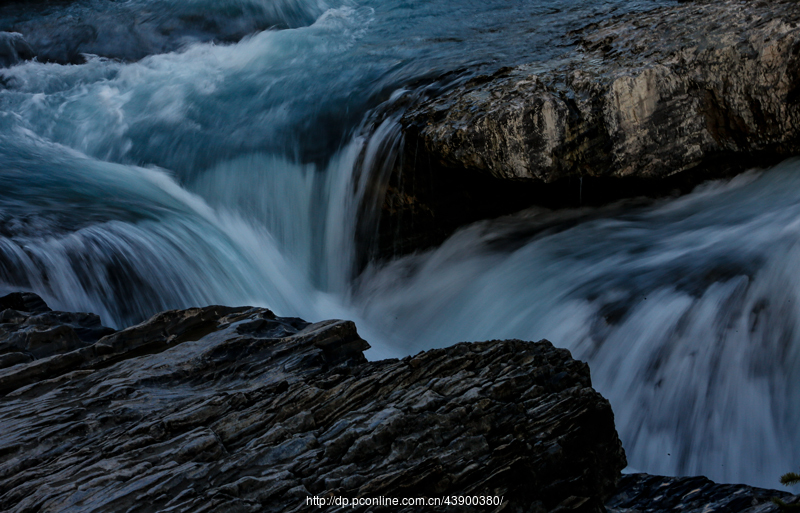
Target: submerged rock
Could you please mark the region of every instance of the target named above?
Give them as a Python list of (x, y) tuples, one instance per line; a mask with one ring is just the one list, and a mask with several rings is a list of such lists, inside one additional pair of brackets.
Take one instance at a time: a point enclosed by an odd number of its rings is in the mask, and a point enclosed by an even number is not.
[[(369, 347), (349, 321), (327, 321), (311, 324), (299, 319), (278, 317), (264, 308), (207, 307), (162, 313), (139, 325), (106, 336), (88, 346), (30, 362), (21, 362), (0, 372), (6, 395), (0, 401), (0, 508), (4, 511), (308, 511), (311, 497), (342, 498), (481, 496), (502, 496), (503, 506), (462, 508), (466, 511), (601, 511), (625, 462), (609, 403), (591, 388), (588, 366), (547, 342), (497, 341), (459, 345), (398, 360), (367, 362), (362, 352)], [(42, 372), (29, 370), (60, 357), (70, 362)], [(9, 333), (26, 322), (21, 314), (2, 325)], [(420, 511), (420, 506), (392, 507), (393, 511)], [(28, 385), (9, 385), (12, 374)], [(336, 506), (314, 507), (323, 511), (339, 510)], [(446, 511), (445, 505), (424, 510)]]
[(13, 32), (4, 32), (0, 31), (0, 69), (12, 66), (26, 60), (34, 59), (35, 53), (29, 44), (25, 40), (21, 34)]
[[(124, 2), (97, 0), (16, 0), (0, 2), (0, 31), (15, 32), (24, 36), (31, 54), (27, 59), (35, 53), (41, 62), (82, 63), (88, 54), (127, 61), (135, 61), (150, 55), (177, 51), (196, 43), (209, 42), (235, 42), (257, 31), (310, 25), (326, 9), (323, 2), (297, 2), (278, 0), (268, 2), (250, 1), (226, 1), (212, 2), (195, 0), (190, 2), (129, 0)], [(0, 33), (0, 68), (3, 67), (3, 39)]]

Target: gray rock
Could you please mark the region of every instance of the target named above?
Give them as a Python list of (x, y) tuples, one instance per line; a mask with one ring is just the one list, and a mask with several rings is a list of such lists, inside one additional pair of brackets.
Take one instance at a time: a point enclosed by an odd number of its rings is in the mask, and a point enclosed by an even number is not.
[(400, 121), (405, 135), (404, 153), (383, 188), (379, 226), (361, 242), (379, 256), (392, 256), (439, 244), (460, 226), (483, 219), (509, 214), (534, 205), (555, 208), (600, 205), (635, 196), (661, 196), (688, 191), (705, 179), (731, 175), (754, 166), (766, 166), (800, 152), (800, 4), (794, 1), (721, 0), (677, 3), (642, 13), (627, 14), (590, 24), (573, 34), (576, 45), (555, 61), (504, 68), (492, 75), (476, 77), (445, 93), (412, 103)]
[(13, 32), (4, 32), (0, 31), (0, 68), (4, 68), (12, 66), (20, 62), (34, 58), (35, 53), (29, 44), (25, 40), (21, 34)]
[[(460, 508), (465, 511), (600, 511), (626, 462), (608, 402), (591, 388), (588, 366), (548, 342), (496, 341), (459, 345), (398, 360), (367, 362), (362, 352), (369, 347), (349, 321), (327, 321), (311, 324), (299, 319), (281, 318), (262, 308), (209, 307), (162, 313), (139, 325), (103, 337), (91, 345), (0, 370), (0, 461), (0, 511), (103, 511), (309, 511), (310, 497), (388, 497), (503, 496), (503, 506)], [(339, 511), (336, 506), (314, 507), (315, 511)], [(419, 511), (421, 507), (407, 506), (390, 511)], [(431, 506), (426, 511), (453, 510), (445, 506)], [(353, 511), (381, 511), (362, 506)]]
[(662, 513), (678, 511), (689, 513), (779, 513), (779, 507), (772, 502), (772, 498), (778, 498), (789, 504), (800, 503), (800, 496), (795, 496), (783, 491), (759, 489), (745, 485), (717, 484), (704, 477), (667, 477), (644, 474), (628, 474), (621, 478), (617, 490), (606, 504), (609, 513)]
[(409, 112), (404, 119), (408, 137), (420, 140), (420, 148), (449, 165), (480, 170), (502, 179), (554, 181), (565, 176), (637, 176), (655, 178), (710, 165), (722, 156), (751, 155), (762, 151), (786, 156), (800, 151), (800, 25), (800, 4), (793, 1), (754, 2), (727, 0), (714, 2), (690, 2), (629, 15), (588, 26), (575, 34), (584, 50), (546, 69), (524, 65), (471, 81), (444, 96), (427, 101)]
[(69, 370), (76, 370), (72, 367), (83, 362), (94, 352), (93, 343), (116, 331), (102, 325), (98, 316), (93, 314), (52, 311), (38, 295), (27, 292), (10, 294), (0, 298), (0, 391), (9, 392), (39, 380), (55, 377)]
[(49, 312), (52, 311), (39, 296), (33, 293), (27, 292), (16, 292), (0, 297), (0, 311), (8, 309), (37, 314)]

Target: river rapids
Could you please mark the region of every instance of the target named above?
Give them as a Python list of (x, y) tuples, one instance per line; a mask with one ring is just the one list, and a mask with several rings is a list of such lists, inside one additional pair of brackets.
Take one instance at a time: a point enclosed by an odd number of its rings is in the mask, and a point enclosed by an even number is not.
[(593, 19), (649, 8), (666, 1), (509, 0), (130, 0), (123, 2), (86, 0), (28, 8), (1, 8), (0, 30), (27, 27), (40, 44), (55, 33), (62, 42), (50, 48), (50, 62), (27, 61), (0, 71), (0, 292), (24, 289), (37, 292), (55, 309), (97, 312), (106, 324), (123, 328), (165, 309), (213, 304), (266, 306), (283, 316), (354, 319), (371, 346), (369, 358), (399, 357), (461, 341), (546, 338), (590, 363), (595, 387), (611, 401), (631, 469), (666, 475), (705, 475), (718, 481), (777, 487), (779, 476), (800, 464), (800, 161), (791, 160), (770, 169), (753, 170), (730, 181), (709, 182), (684, 197), (556, 211), (535, 208), (463, 228), (436, 249), (361, 266), (355, 236), (363, 216), (376, 215), (367, 182), (404, 145), (395, 107), (422, 88), (446, 87), (476, 74), (524, 62), (546, 64), (571, 48), (568, 32)]

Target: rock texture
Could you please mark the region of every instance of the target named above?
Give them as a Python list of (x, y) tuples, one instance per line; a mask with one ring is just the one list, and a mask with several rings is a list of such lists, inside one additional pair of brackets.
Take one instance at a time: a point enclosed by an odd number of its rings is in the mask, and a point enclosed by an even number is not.
[(475, 77), (459, 86), (408, 107), (401, 121), (405, 135), (405, 154), (388, 181), (376, 246), (378, 255), (391, 255), (438, 244), (462, 224), (536, 205), (554, 208), (602, 204), (625, 197), (685, 192), (704, 179), (736, 173), (754, 165), (768, 165), (800, 151), (800, 4), (792, 0), (761, 2), (739, 0), (699, 1), (673, 4), (643, 13), (628, 14), (588, 25), (572, 34), (576, 45), (556, 61), (505, 68), (492, 75)]
[(792, 496), (787, 492), (761, 489), (743, 485), (717, 484), (704, 477), (666, 477), (643, 474), (629, 474), (622, 477), (617, 491), (606, 505), (609, 513), (662, 513), (678, 511), (690, 513), (779, 513), (779, 507), (771, 502), (773, 497), (779, 498), (788, 504), (800, 503), (800, 496)]
[(491, 77), (480, 77), (443, 96), (429, 101), (410, 111), (404, 120), (410, 138), (418, 138), (425, 150), (450, 165), (481, 170), (503, 179), (535, 179), (550, 182), (569, 175), (661, 177), (697, 167), (724, 154), (752, 154), (766, 151), (787, 156), (800, 151), (800, 4), (794, 1), (757, 2), (729, 0), (690, 2), (594, 24), (574, 33), (583, 51), (546, 71), (525, 66), (504, 70)]
[(25, 40), (21, 34), (12, 32), (4, 32), (0, 31), (0, 68), (10, 67), (23, 61), (31, 59), (36, 55), (31, 47)]
[[(362, 352), (369, 347), (349, 321), (327, 321), (313, 324), (294, 318), (279, 318), (267, 309), (211, 307), (165, 312), (139, 325), (92, 340), (102, 330), (93, 315), (50, 312), (32, 296), (0, 299), (4, 344), (18, 333), (35, 333), (50, 319), (49, 330), (64, 329), (56, 338), (60, 352), (46, 351), (16, 341), (6, 354), (23, 354), (26, 360), (0, 370), (4, 397), (0, 398), (0, 510), (9, 512), (258, 511), (309, 511), (308, 497), (438, 497), (450, 495), (502, 495), (504, 504), (495, 508), (459, 508), (463, 511), (600, 511), (625, 463), (609, 403), (591, 388), (588, 366), (547, 342), (497, 341), (452, 346), (399, 360), (367, 362)], [(390, 511), (419, 511), (421, 507), (407, 506)], [(425, 507), (425, 511), (453, 510), (445, 507)], [(333, 506), (312, 509), (340, 510)]]

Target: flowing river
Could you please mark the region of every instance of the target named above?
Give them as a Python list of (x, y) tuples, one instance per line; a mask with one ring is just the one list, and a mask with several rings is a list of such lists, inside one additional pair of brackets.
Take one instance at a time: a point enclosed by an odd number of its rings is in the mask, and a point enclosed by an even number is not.
[[(34, 35), (52, 31), (90, 53), (71, 64), (27, 62), (0, 71), (0, 292), (27, 288), (41, 294), (53, 308), (97, 312), (108, 325), (124, 327), (165, 309), (215, 304), (267, 306), (279, 314), (314, 319), (352, 318), (372, 347), (369, 358), (399, 357), (461, 341), (511, 338), (548, 339), (590, 363), (595, 387), (610, 400), (632, 469), (666, 475), (706, 475), (714, 480), (777, 487), (779, 475), (800, 465), (800, 161), (790, 160), (770, 170), (754, 170), (728, 182), (711, 182), (680, 198), (553, 212), (537, 209), (463, 228), (438, 248), (357, 270), (357, 216), (370, 215), (367, 181), (404, 143), (395, 116), (372, 126), (372, 115), (425, 87), (445, 87), (478, 73), (525, 62), (543, 65), (574, 49), (568, 32), (592, 20), (667, 3), (662, 1), (374, 0), (326, 2), (322, 0), (129, 0), (123, 3), (86, 0), (26, 10), (2, 8), (0, 27), (29, 27)], [(91, 46), (79, 46), (87, 30), (96, 34)]]

